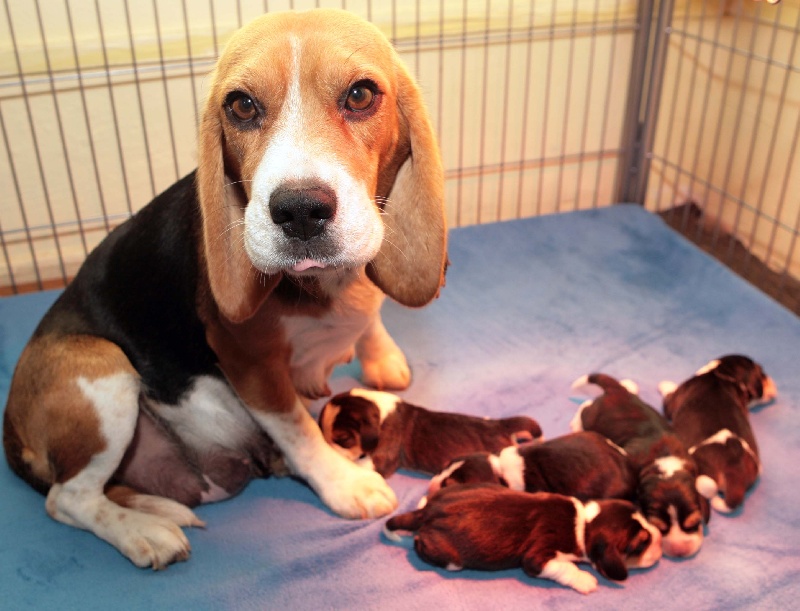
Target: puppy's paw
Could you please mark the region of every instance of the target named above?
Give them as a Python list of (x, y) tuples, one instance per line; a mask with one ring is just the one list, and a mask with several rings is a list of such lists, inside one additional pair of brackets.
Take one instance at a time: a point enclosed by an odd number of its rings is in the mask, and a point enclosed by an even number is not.
[(593, 400), (588, 400), (581, 404), (573, 417), (569, 424), (571, 432), (579, 432), (583, 431), (582, 411), (593, 404)]
[(722, 497), (718, 496), (714, 496), (710, 501), (710, 506), (718, 512), (724, 514), (733, 513), (734, 509), (728, 506), (726, 502)]
[(363, 383), (380, 390), (403, 390), (409, 386), (411, 378), (411, 372), (404, 355), (400, 349), (385, 352), (377, 358), (362, 358), (361, 362)]
[(658, 384), (658, 390), (662, 397), (665, 398), (669, 395), (673, 393), (677, 388), (676, 382), (664, 380)]
[[(562, 585), (569, 587), (583, 594), (587, 594), (597, 589), (598, 583), (596, 577), (590, 573), (580, 569), (572, 562), (556, 558), (547, 562), (538, 576), (542, 578), (551, 579)], [(524, 560), (522, 569), (526, 568)], [(530, 572), (526, 570), (530, 574), (535, 575), (535, 572)]]
[(381, 475), (375, 472), (364, 469), (352, 463), (344, 462), (345, 467), (340, 467), (337, 474), (329, 480), (319, 492), (320, 496), (329, 508), (343, 517), (353, 519), (362, 519), (382, 517), (389, 514), (399, 505), (395, 494)]
[(637, 395), (639, 394), (639, 388), (638, 384), (634, 381), (626, 378), (627, 379), (620, 380), (620, 385), (622, 386), (632, 394)]
[(570, 587), (583, 594), (588, 594), (596, 590), (598, 586), (598, 581), (593, 575), (585, 571), (578, 570), (574, 576), (574, 578), (570, 584)]

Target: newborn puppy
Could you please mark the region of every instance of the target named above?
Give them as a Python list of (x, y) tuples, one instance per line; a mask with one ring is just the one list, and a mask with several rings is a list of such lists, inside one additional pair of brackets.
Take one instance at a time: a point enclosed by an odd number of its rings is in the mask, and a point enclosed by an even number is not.
[(606, 498), (619, 498), (635, 500), (636, 475), (624, 450), (600, 434), (592, 431), (571, 433), (542, 443), (528, 443), (503, 449), (499, 454), (477, 453), (455, 460), (443, 471), (432, 479), (429, 485), (429, 496), (444, 487), (460, 483), (490, 482), (504, 485), (514, 490), (530, 492), (550, 492), (576, 497), (582, 501)]
[(578, 380), (573, 384), (574, 388), (590, 383), (602, 387), (604, 394), (583, 404), (571, 424), (573, 431), (590, 430), (598, 432), (626, 450), (638, 479), (637, 497), (645, 517), (662, 532), (664, 555), (686, 557), (695, 554), (702, 545), (704, 523), (709, 522), (709, 502), (697, 489), (698, 470), (695, 462), (663, 416), (610, 376), (595, 373)]
[(615, 581), (626, 580), (629, 568), (651, 567), (661, 556), (661, 536), (657, 529), (648, 523), (630, 502), (621, 500), (592, 501), (584, 505), (575, 498), (549, 493), (523, 493), (493, 484), (480, 483), (450, 486), (434, 494), (425, 508), (390, 518), (385, 525), (384, 534), (391, 540), (399, 540), (397, 530), (414, 531), (414, 547), (420, 558), (433, 565), (451, 570), (469, 569), (498, 570), (520, 567), (530, 576), (550, 579), (585, 594), (596, 590), (598, 580), (590, 573), (579, 569), (573, 562), (588, 561), (602, 576)]
[(325, 440), (343, 455), (354, 461), (361, 459), (386, 478), (400, 468), (432, 474), (438, 473), (456, 457), (479, 451), (497, 452), (506, 447), (522, 442), (540, 439), (542, 435), (541, 427), (533, 419), (523, 416), (499, 419), (488, 419), (471, 416), (433, 411), (404, 402), (400, 397), (389, 393), (362, 389), (355, 389), (333, 397), (323, 408), (318, 419)]
[(742, 504), (747, 490), (753, 486), (762, 470), (756, 440), (749, 421), (748, 408), (771, 401), (777, 395), (776, 386), (758, 363), (743, 355), (727, 355), (711, 362), (689, 379), (678, 386), (670, 382), (663, 382), (658, 386), (664, 397), (664, 412), (679, 437), (695, 460), (700, 474), (709, 478), (705, 483), (713, 508), (724, 513), (732, 512)]

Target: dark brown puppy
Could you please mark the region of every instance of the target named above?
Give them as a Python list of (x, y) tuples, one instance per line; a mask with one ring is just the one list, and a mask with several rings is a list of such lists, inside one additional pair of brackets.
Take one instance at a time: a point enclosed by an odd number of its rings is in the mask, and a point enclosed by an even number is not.
[(590, 430), (600, 433), (627, 451), (639, 481), (637, 493), (638, 500), (647, 519), (658, 527), (664, 537), (663, 548), (666, 555), (680, 557), (691, 556), (700, 549), (703, 539), (703, 524), (709, 520), (709, 503), (696, 489), (697, 468), (693, 460), (664, 417), (612, 377), (602, 374), (592, 374), (575, 382), (574, 388), (590, 383), (602, 387), (604, 394), (583, 404), (571, 423), (573, 431)]
[(339, 452), (352, 460), (370, 459), (375, 470), (386, 478), (400, 468), (432, 474), (438, 473), (451, 462), (453, 458), (480, 451), (497, 452), (506, 447), (542, 438), (541, 428), (533, 419), (523, 416), (499, 419), (491, 419), (429, 410), (406, 402), (394, 394), (363, 389), (354, 389), (332, 398), (322, 409), (319, 419), (324, 438)]
[(713, 508), (727, 514), (743, 504), (745, 494), (758, 479), (761, 469), (758, 447), (749, 419), (749, 408), (772, 401), (778, 395), (775, 384), (758, 363), (743, 355), (726, 355), (707, 364), (692, 377), (678, 386), (670, 382), (663, 382), (658, 386), (664, 396), (664, 412), (677, 434), (697, 463), (700, 474), (709, 478), (705, 483)]
[(414, 547), (419, 556), (428, 563), (451, 570), (469, 569), (498, 570), (520, 567), (530, 576), (550, 579), (585, 594), (597, 589), (597, 580), (593, 575), (578, 568), (573, 562), (588, 561), (604, 577), (617, 581), (626, 580), (629, 568), (648, 568), (661, 558), (661, 536), (657, 529), (648, 523), (632, 503), (622, 500), (591, 501), (585, 505), (575, 498), (549, 493), (523, 493), (493, 484), (478, 483), (450, 486), (434, 494), (425, 508), (389, 518), (383, 531), (390, 540), (398, 540), (397, 530), (414, 531)]
[(575, 497), (584, 502), (594, 499), (615, 498), (634, 500), (637, 482), (636, 475), (625, 451), (605, 437), (593, 431), (581, 431), (539, 443), (528, 443), (503, 449), (499, 454), (477, 453), (455, 460), (444, 470), (432, 479), (429, 488), (429, 495), (452, 484), (484, 482), (498, 483), (515, 490), (530, 492), (551, 492)]

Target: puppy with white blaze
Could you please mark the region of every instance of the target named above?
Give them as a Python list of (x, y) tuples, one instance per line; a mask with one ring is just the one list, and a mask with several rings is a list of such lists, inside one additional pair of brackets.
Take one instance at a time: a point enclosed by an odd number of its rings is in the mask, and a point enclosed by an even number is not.
[(591, 431), (582, 431), (558, 437), (547, 441), (510, 446), (495, 454), (484, 452), (471, 454), (457, 459), (431, 480), (427, 494), (432, 494), (441, 488), (461, 483), (491, 482), (501, 484), (515, 490), (530, 492), (550, 492), (573, 496), (583, 501), (607, 498), (634, 500), (637, 478), (626, 452), (601, 435)]
[(663, 416), (615, 379), (604, 374), (595, 373), (581, 378), (573, 384), (573, 388), (579, 388), (588, 384), (598, 385), (603, 391), (602, 395), (581, 405), (571, 423), (573, 431), (585, 430), (600, 433), (625, 450), (638, 478), (637, 499), (647, 520), (656, 526), (663, 535), (663, 550), (665, 555), (677, 557), (693, 556), (700, 549), (704, 536), (704, 525), (708, 522), (710, 510), (708, 501), (698, 488), (698, 474), (697, 466), (686, 448)]
[(599, 583), (594, 575), (577, 567), (574, 562), (589, 562), (602, 576), (615, 581), (627, 580), (629, 568), (649, 568), (661, 558), (661, 536), (658, 530), (647, 522), (632, 503), (622, 500), (591, 501), (585, 504), (572, 497), (549, 493), (528, 493), (516, 491), (494, 484), (479, 483), (456, 485), (444, 488), (432, 496), (424, 508), (389, 518), (383, 533), (392, 541), (400, 540), (399, 531), (414, 532), (414, 547), (420, 558), (433, 565), (450, 570), (470, 569), (499, 570), (520, 567), (531, 577), (550, 579), (584, 594), (594, 591)]
[(543, 434), (538, 423), (527, 415), (495, 419), (431, 410), (406, 402), (396, 395), (386, 392), (358, 388), (333, 396), (320, 412), (319, 423), (324, 437), (337, 452), (365, 466), (370, 466), (386, 478), (399, 468), (431, 474), (437, 473), (455, 457), (479, 451), (496, 452), (504, 448), (540, 439)]
[(433, 129), (419, 89), (384, 34), (375, 26), (344, 9), (264, 14), (233, 35), (211, 73), (198, 133), (198, 166), (112, 232), (87, 258), (80, 270), (40, 323), (17, 364), (4, 417), (5, 456), (14, 472), (46, 496), (45, 510), (57, 521), (95, 533), (139, 567), (161, 568), (189, 556), (190, 545), (181, 527), (201, 524), (189, 507), (234, 496), (253, 478), (289, 471), (306, 481), (332, 511), (346, 518), (373, 518), (389, 514), (397, 505), (395, 494), (379, 474), (358, 467), (328, 446), (307, 407), (312, 400), (329, 395), (328, 377), (336, 365), (358, 357), (366, 386), (399, 390), (408, 387), (411, 373), (404, 355), (384, 327), (379, 314), (385, 295), (411, 308), (429, 304), (443, 287), (447, 256), (443, 171)]
[(749, 410), (773, 400), (777, 395), (776, 385), (759, 364), (744, 355), (726, 355), (710, 362), (689, 379), (677, 386), (673, 383), (663, 382), (658, 386), (664, 397), (664, 413), (696, 462), (713, 508), (722, 513), (730, 513), (741, 506), (747, 492), (758, 480), (762, 467), (755, 435), (750, 424)]

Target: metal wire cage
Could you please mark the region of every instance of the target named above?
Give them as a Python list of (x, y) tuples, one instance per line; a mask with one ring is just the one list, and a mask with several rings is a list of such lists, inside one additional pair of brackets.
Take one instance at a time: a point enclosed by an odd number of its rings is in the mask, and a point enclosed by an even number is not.
[(264, 11), (332, 6), (352, 11), (374, 22), (389, 36), (420, 82), (439, 136), (446, 173), (447, 213), (452, 227), (635, 201), (667, 216), (674, 226), (695, 238), (710, 231), (718, 255), (740, 243), (753, 261), (765, 261), (779, 278), (782, 296), (800, 272), (800, 258), (795, 251), (799, 223), (797, 132), (800, 126), (796, 47), (800, 8), (787, 1), (774, 6), (750, 0), (511, 0), (369, 1), (155, 0), (135, 4), (129, 0), (4, 0), (0, 18), (0, 189), (0, 295), (65, 285), (91, 249), (114, 227), (195, 166), (196, 128), (208, 72), (231, 32)]

